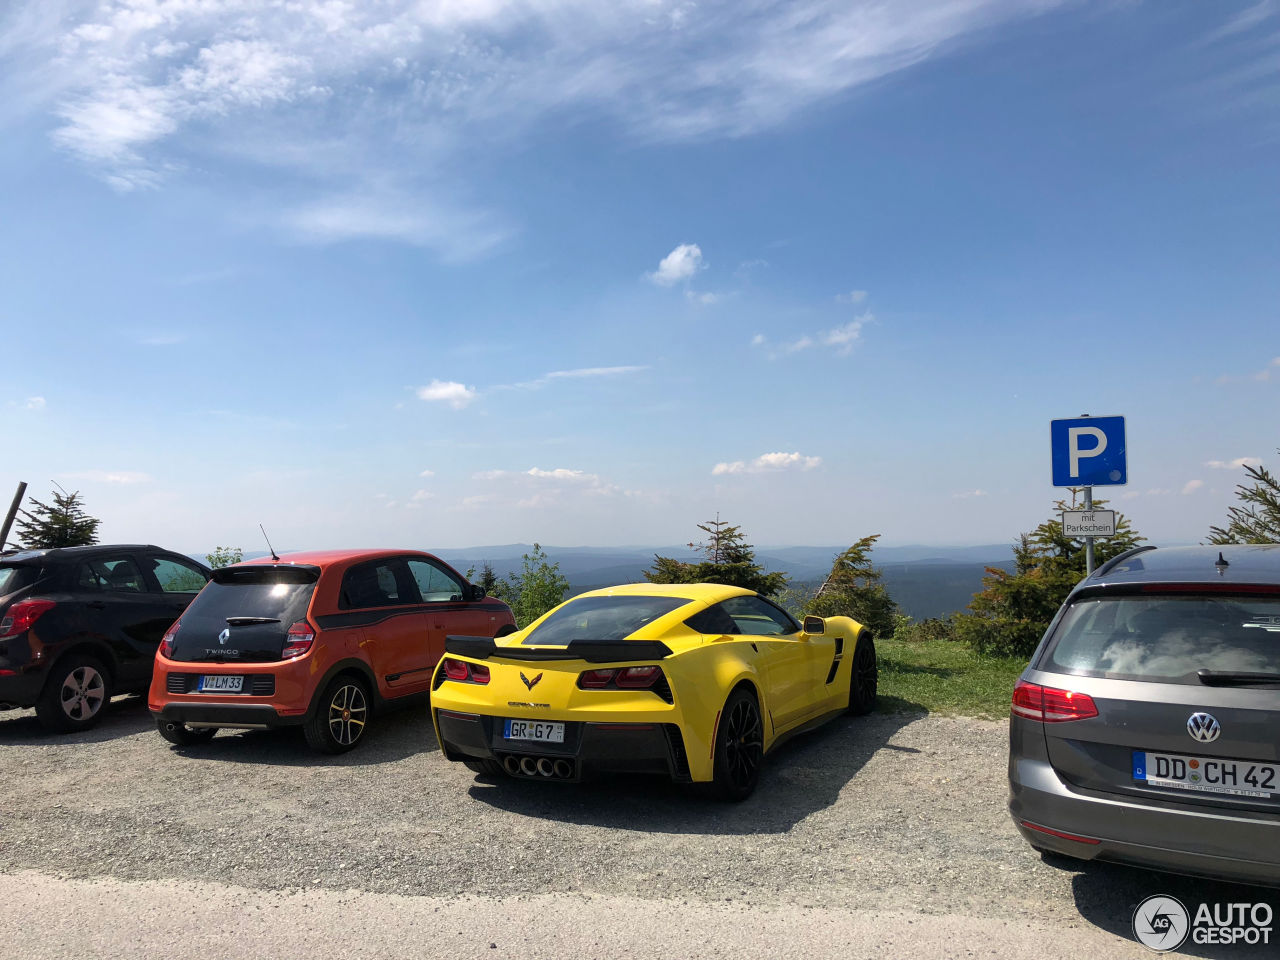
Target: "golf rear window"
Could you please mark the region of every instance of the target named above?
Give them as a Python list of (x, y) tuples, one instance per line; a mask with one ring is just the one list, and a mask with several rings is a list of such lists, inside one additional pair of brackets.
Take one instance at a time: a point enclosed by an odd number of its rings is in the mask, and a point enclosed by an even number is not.
[(583, 597), (572, 600), (550, 615), (544, 622), (525, 637), (523, 644), (562, 646), (576, 640), (610, 641), (623, 640), (652, 621), (680, 607), (688, 605), (690, 601), (684, 598), (641, 596), (615, 596), (611, 597)]
[(1147, 594), (1140, 596), (1086, 598), (1071, 605), (1056, 630), (1039, 667), (1044, 670), (1086, 676), (1149, 681), (1198, 684), (1197, 670), (1260, 673), (1280, 673), (1280, 598), (1213, 595), (1204, 596)]

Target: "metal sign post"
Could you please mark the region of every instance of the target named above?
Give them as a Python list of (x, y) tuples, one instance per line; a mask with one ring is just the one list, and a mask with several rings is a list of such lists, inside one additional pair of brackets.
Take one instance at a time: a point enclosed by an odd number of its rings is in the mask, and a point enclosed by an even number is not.
[[(1082, 416), (1075, 419), (1051, 421), (1051, 444), (1053, 485), (1084, 489), (1084, 512), (1093, 514), (1093, 485), (1124, 485), (1127, 481), (1125, 419), (1119, 416), (1099, 417)], [(1095, 570), (1094, 534), (1087, 532), (1081, 537), (1084, 541), (1087, 575)]]

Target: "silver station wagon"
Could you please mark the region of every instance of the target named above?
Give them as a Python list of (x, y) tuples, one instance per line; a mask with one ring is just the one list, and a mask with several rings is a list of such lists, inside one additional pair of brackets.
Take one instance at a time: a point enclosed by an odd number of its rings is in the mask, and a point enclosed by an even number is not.
[(1168, 871), (1255, 883), (1280, 884), (1280, 545), (1138, 549), (1110, 560), (1072, 590), (1015, 688), (1010, 726), (1009, 809), (1021, 833), (1034, 848), (1083, 859), (1103, 859)]

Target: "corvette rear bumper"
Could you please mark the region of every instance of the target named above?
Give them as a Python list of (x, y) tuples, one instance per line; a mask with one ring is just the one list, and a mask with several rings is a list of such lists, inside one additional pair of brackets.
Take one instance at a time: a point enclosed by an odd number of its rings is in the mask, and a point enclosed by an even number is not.
[[(624, 772), (666, 774), (678, 783), (691, 780), (688, 760), (679, 726), (672, 723), (565, 722), (564, 742), (559, 743), (507, 740), (504, 736), (506, 718), (439, 709), (435, 711), (443, 755), (450, 760), (496, 760), (513, 775), (538, 776), (519, 772), (519, 761), (525, 758), (567, 761), (573, 773), (556, 779), (576, 781), (595, 773)], [(515, 768), (507, 762), (510, 757), (516, 760)]]

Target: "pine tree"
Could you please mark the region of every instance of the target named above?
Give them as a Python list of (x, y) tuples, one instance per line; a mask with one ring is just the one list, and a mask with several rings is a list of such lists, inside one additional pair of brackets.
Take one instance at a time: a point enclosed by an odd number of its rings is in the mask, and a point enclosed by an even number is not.
[(882, 582), (882, 572), (871, 564), (870, 553), (880, 535), (876, 534), (862, 538), (836, 557), (827, 578), (810, 601), (805, 606), (805, 613), (821, 616), (848, 616), (867, 627), (876, 636), (887, 637), (893, 634), (897, 621), (898, 608)]
[(1252, 485), (1241, 484), (1236, 487), (1237, 498), (1245, 505), (1231, 507), (1228, 511), (1228, 523), (1225, 528), (1214, 526), (1210, 528), (1209, 542), (1218, 545), (1280, 543), (1280, 479), (1261, 465), (1255, 466), (1246, 464), (1244, 469), (1253, 481)]
[(89, 516), (85, 511), (78, 492), (69, 493), (55, 483), (52, 506), (32, 498), (32, 509), (20, 511), (22, 518), (16, 523), (16, 533), (23, 547), (30, 549), (39, 549), (91, 545), (98, 543), (97, 530), (101, 520)]
[(784, 588), (788, 579), (785, 573), (765, 571), (755, 560), (753, 547), (747, 543), (740, 527), (721, 520), (717, 514), (716, 519), (696, 526), (709, 537), (705, 542), (687, 544), (691, 549), (701, 552), (705, 559), (700, 562), (691, 562), (655, 555), (654, 569), (644, 572), (645, 579), (654, 583), (716, 583), (749, 589), (765, 595), (773, 595)]
[[(1061, 511), (1081, 509), (1080, 490), (1072, 487), (1070, 504), (1063, 500), (1055, 502), (1055, 515), (1030, 533), (1021, 535), (1014, 547), (1014, 571), (987, 567), (983, 590), (973, 597), (967, 612), (956, 616), (956, 636), (981, 653), (1026, 657), (1033, 652), (1067, 594), (1086, 574), (1085, 541), (1065, 536), (1061, 520)], [(1115, 537), (1095, 539), (1095, 559), (1099, 564), (1144, 542), (1123, 515), (1117, 513)], [(1094, 500), (1094, 507), (1100, 509), (1108, 501)]]

